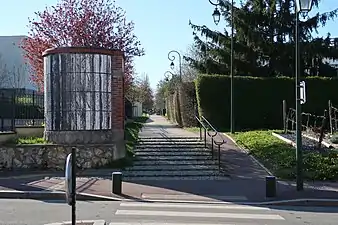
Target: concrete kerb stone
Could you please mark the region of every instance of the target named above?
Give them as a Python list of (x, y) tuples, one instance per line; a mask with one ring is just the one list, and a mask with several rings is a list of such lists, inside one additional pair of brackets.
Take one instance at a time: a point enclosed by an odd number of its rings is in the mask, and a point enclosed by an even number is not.
[(234, 204), (239, 205), (260, 206), (300, 206), (325, 207), (337, 207), (338, 205), (338, 200), (328, 199), (301, 199), (279, 200), (272, 201), (252, 202), (247, 202), (235, 201), (231, 202), (225, 201), (208, 201), (178, 200), (162, 200), (158, 199), (156, 200), (139, 200), (136, 202), (144, 202), (171, 203), (192, 204), (201, 204), (218, 205), (216, 204), (223, 205), (227, 205)]
[[(61, 191), (27, 191), (7, 190), (0, 190), (0, 199), (26, 199), (47, 200), (65, 200), (65, 192)], [(125, 200), (122, 198), (105, 196), (86, 193), (77, 193), (76, 198), (81, 201), (120, 201)]]
[[(176, 203), (206, 204), (237, 204), (257, 206), (315, 206), (338, 207), (338, 199), (324, 199), (308, 198), (306, 199), (294, 199), (286, 200), (264, 201), (260, 202), (238, 201), (231, 202), (225, 201), (206, 201), (196, 200), (198, 201), (190, 200), (171, 200), (167, 199), (137, 200), (135, 201), (146, 202)], [(65, 200), (65, 193), (60, 191), (55, 191), (51, 192), (45, 191), (0, 191), (0, 198), (9, 199), (25, 199), (48, 200)], [(82, 201), (134, 201), (136, 200), (126, 198), (122, 198), (103, 196), (84, 193), (77, 193), (77, 200)], [(63, 224), (61, 223), (52, 223), (55, 224)]]
[[(76, 225), (106, 225), (107, 223), (103, 220), (78, 220), (77, 222), (76, 220)], [(63, 222), (50, 223), (44, 225), (70, 225), (72, 224), (71, 221), (65, 221)]]
[(251, 155), (250, 155), (248, 150), (239, 146), (236, 142), (232, 137), (225, 133), (222, 134), (224, 135), (234, 143), (241, 151), (245, 153), (259, 166), (267, 172), (270, 176), (274, 176), (272, 172), (268, 169), (254, 157)]
[(264, 206), (262, 205), (269, 206), (298, 206), (325, 207), (337, 207), (338, 205), (338, 199), (328, 199), (310, 198), (306, 198), (304, 199), (298, 199), (282, 200), (270, 201), (257, 203), (256, 205), (259, 205)]

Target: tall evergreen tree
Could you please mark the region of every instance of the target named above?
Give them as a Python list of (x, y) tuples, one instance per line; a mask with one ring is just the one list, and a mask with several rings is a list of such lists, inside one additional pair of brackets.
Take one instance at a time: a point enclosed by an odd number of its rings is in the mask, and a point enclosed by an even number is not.
[[(234, 7), (234, 71), (236, 75), (245, 75), (271, 77), (272, 76), (293, 76), (294, 72), (295, 52), (295, 21), (294, 0), (246, 0), (238, 7)], [(318, 13), (312, 17), (304, 18), (300, 17), (299, 27), (300, 33), (301, 52), (302, 56), (300, 64), (304, 76), (314, 75), (329, 76), (336, 76), (336, 70), (329, 65), (324, 59), (329, 59), (334, 60), (338, 58), (337, 44), (338, 38), (331, 38), (329, 33), (326, 37), (316, 37), (312, 34), (320, 27), (325, 25), (327, 21), (334, 19), (337, 15), (338, 9), (335, 9), (329, 12)], [(190, 23), (193, 30), (194, 40), (195, 46), (200, 50), (200, 55), (204, 56), (203, 60), (196, 59), (188, 56), (184, 57), (190, 64), (200, 72), (204, 72), (223, 74), (230, 74), (230, 35), (225, 29), (224, 32), (213, 31), (205, 26), (201, 26)], [(220, 7), (222, 15), (229, 27), (231, 25), (230, 9), (231, 5), (227, 0), (222, 0)], [(314, 7), (318, 8), (320, 0), (314, 0)], [(203, 41), (206, 37), (209, 41)]]

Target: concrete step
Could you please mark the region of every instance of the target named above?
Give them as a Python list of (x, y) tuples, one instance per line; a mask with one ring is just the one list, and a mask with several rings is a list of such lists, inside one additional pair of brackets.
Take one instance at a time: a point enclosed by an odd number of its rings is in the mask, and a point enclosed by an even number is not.
[(180, 176), (184, 176), (182, 177), (189, 176), (217, 176), (222, 175), (217, 171), (219, 170), (207, 170), (205, 171), (201, 170), (197, 170), (193, 171), (193, 170), (182, 171), (178, 170), (174, 171), (161, 171), (157, 170), (151, 171), (137, 171), (131, 170), (129, 171), (124, 171), (123, 176), (124, 177), (150, 177), (148, 176), (155, 177), (167, 177), (172, 176), (170, 177), (176, 176), (174, 177)]
[(123, 180), (126, 181), (132, 182), (133, 181), (155, 181), (159, 180), (163, 181), (167, 181), (186, 180), (203, 180), (207, 181), (214, 180), (230, 180), (230, 177), (228, 176), (184, 176), (161, 176), (162, 177), (156, 176), (148, 176), (146, 177), (124, 177)]
[(179, 156), (160, 156), (154, 155), (156, 156), (139, 156), (135, 157), (136, 160), (134, 161), (148, 161), (155, 160), (153, 161), (163, 160), (167, 160), (176, 161), (174, 160), (181, 161), (179, 160), (187, 161), (192, 160), (197, 161), (212, 160), (212, 157), (210, 156), (189, 156), (185, 155)]
[(137, 149), (152, 148), (204, 148), (204, 145), (195, 144), (193, 145), (185, 145), (181, 144), (179, 145), (175, 144), (161, 145), (150, 145), (140, 144), (136, 146)]
[(199, 136), (190, 137), (178, 136), (163, 137), (155, 136), (151, 137), (147, 136), (146, 138), (146, 136), (142, 137), (142, 135), (138, 137), (140, 138), (138, 139), (143, 140), (152, 140), (150, 139), (159, 140), (171, 140), (176, 139), (180, 140), (185, 139), (199, 139)]
[(183, 171), (187, 171), (191, 170), (195, 171), (200, 170), (218, 170), (218, 166), (215, 164), (211, 165), (144, 165), (129, 167), (124, 170), (128, 171), (132, 170), (141, 171), (152, 171), (157, 170), (157, 171), (161, 170), (168, 171), (173, 171), (178, 170)]
[(196, 141), (164, 141), (166, 142), (162, 141), (160, 142), (156, 141), (148, 142), (147, 140), (146, 142), (142, 141), (138, 143), (140, 144), (138, 145), (204, 145), (204, 142)]
[(209, 151), (177, 151), (173, 152), (163, 151), (150, 151), (152, 152), (146, 151), (136, 151), (135, 154), (137, 156), (210, 156), (211, 154), (211, 152)]
[(194, 166), (203, 165), (217, 165), (218, 162), (215, 160), (210, 160), (210, 159), (208, 160), (168, 160), (160, 160), (142, 161), (134, 161), (133, 164), (135, 166), (146, 166), (151, 165), (155, 166), (156, 165), (160, 166), (169, 165), (173, 165), (177, 166), (184, 165), (196, 165)]
[(165, 148), (167, 149), (159, 148), (135, 148), (135, 152), (168, 152), (210, 152), (211, 154), (211, 150), (210, 149), (200, 148)]

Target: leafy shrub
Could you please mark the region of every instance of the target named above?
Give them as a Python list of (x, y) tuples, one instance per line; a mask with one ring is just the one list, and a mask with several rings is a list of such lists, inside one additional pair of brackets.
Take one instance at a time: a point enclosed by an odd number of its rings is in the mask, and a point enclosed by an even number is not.
[[(238, 144), (248, 149), (250, 153), (268, 168), (278, 177), (286, 179), (292, 179), (296, 177), (296, 159), (295, 148), (289, 145), (283, 141), (273, 136), (271, 131), (251, 131), (247, 132), (240, 132), (233, 135), (234, 138)], [(303, 152), (303, 170), (304, 178), (308, 180), (334, 180), (338, 179), (338, 154), (336, 150), (333, 150), (329, 152), (321, 152), (323, 153), (308, 151), (309, 150)]]
[[(234, 82), (234, 102), (235, 124), (236, 129), (258, 129), (262, 128), (275, 129), (282, 128), (283, 124), (282, 119), (282, 101), (287, 100), (287, 107), (295, 108), (295, 79), (283, 77), (273, 78), (242, 77), (235, 77)], [(230, 127), (230, 77), (223, 75), (200, 75), (195, 82), (197, 99), (199, 108), (199, 113), (203, 115), (213, 124), (219, 129), (226, 130)], [(313, 114), (322, 115), (324, 110), (328, 105), (328, 99), (334, 103), (338, 104), (338, 96), (336, 92), (338, 85), (338, 79), (332, 78), (315, 77), (305, 78), (307, 89), (307, 102), (302, 106), (302, 110)]]

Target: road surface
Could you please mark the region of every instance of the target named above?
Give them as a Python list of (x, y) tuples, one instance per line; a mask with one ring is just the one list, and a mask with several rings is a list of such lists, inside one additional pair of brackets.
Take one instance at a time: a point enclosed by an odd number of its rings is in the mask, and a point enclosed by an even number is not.
[[(233, 224), (240, 225), (265, 224), (274, 225), (305, 224), (322, 225), (337, 224), (338, 218), (338, 208), (302, 207), (287, 207), (283, 206), (271, 208), (263, 207), (255, 207), (246, 205), (228, 204), (224, 205), (206, 204), (160, 203), (128, 202), (79, 202), (77, 204), (77, 218), (84, 220), (97, 220), (101, 219), (112, 225), (173, 225), (224, 224), (228, 225)], [(48, 223), (63, 221), (70, 221), (71, 216), (70, 212), (71, 208), (63, 202), (58, 201), (18, 200), (6, 199), (0, 199), (0, 225), (42, 225)]]

